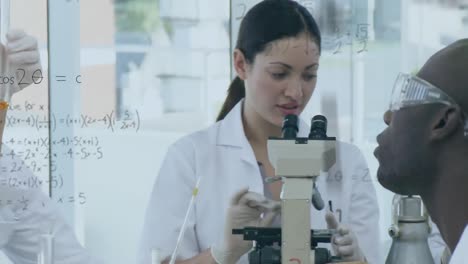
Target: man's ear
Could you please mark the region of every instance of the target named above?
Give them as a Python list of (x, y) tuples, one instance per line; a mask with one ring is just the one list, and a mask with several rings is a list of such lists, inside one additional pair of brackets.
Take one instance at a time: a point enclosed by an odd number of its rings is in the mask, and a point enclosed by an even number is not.
[(247, 78), (248, 64), (244, 55), (242, 51), (238, 49), (235, 49), (233, 55), (233, 57), (234, 67), (237, 73), (237, 74), (240, 78), (240, 79), (244, 80)]
[(450, 136), (455, 133), (461, 124), (459, 120), (462, 120), (462, 113), (460, 107), (456, 106), (446, 106), (439, 110), (436, 114), (432, 126), (432, 130), (430, 136), (431, 140), (439, 140), (444, 139)]

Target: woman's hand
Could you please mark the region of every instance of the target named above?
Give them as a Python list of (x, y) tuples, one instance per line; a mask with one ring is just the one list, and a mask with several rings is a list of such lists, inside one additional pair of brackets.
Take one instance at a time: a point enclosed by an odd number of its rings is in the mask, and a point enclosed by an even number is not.
[(245, 227), (266, 227), (270, 225), (279, 211), (280, 207), (280, 203), (270, 208), (271, 201), (259, 194), (253, 193), (248, 191), (248, 188), (244, 188), (239, 191), (232, 197), (231, 202), (226, 215), (224, 235), (224, 239), (220, 245), (213, 245), (211, 252), (213, 257), (217, 263), (224, 264), (234, 264), (245, 254), (251, 249), (253, 245), (252, 241), (244, 241), (242, 235), (232, 235), (232, 229), (241, 229)]
[(332, 213), (328, 212), (327, 211), (326, 218), (327, 225), (329, 229), (334, 229), (338, 232), (332, 237), (332, 245), (334, 253), (341, 258), (346, 261), (365, 261), (365, 257), (359, 247), (358, 243), (357, 238), (352, 230), (345, 226), (338, 223), (335, 217)]

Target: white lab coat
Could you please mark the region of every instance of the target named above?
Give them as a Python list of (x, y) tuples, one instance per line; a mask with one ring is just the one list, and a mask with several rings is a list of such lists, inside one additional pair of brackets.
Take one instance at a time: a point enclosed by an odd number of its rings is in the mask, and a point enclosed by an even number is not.
[[(184, 137), (172, 145), (168, 151), (155, 183), (147, 209), (143, 230), (138, 263), (143, 264), (151, 263), (151, 249), (157, 249), (163, 257), (170, 256), (175, 245), (197, 179), (201, 177), (199, 192), (182, 241), (178, 251), (178, 258), (185, 259), (192, 257), (209, 248), (222, 238), (225, 214), (232, 194), (247, 185), (254, 192), (263, 193), (264, 187), (258, 165), (252, 149), (245, 136), (241, 116), (242, 103), (238, 103), (225, 119), (207, 128)], [(362, 250), (371, 264), (377, 264), (379, 257), (379, 210), (375, 191), (366, 162), (361, 153), (355, 146), (337, 141), (337, 162), (330, 170), (319, 177), (318, 187), (325, 202), (332, 201), (335, 212), (341, 212), (342, 222), (350, 227), (355, 232)], [(319, 211), (311, 209), (312, 228), (317, 229), (326, 228), (325, 210)], [(298, 136), (308, 137), (309, 127), (301, 120)], [(238, 263), (248, 263), (245, 255)]]
[[(83, 264), (94, 263), (89, 256), (78, 242), (71, 227), (66, 223), (53, 203), (40, 189), (21, 187), (10, 187), (12, 183), (16, 185), (23, 180), (27, 182), (30, 177), (34, 177), (33, 173), (24, 165), (20, 159), (4, 155), (0, 159), (0, 248), (14, 263), (23, 264), (36, 264), (39, 250), (39, 236), (50, 231), (55, 234), (54, 243), (55, 241), (55, 264)], [(4, 144), (2, 147), (2, 153), (9, 153), (10, 151)], [(20, 171), (11, 172), (12, 170), (18, 170), (20, 166), (22, 167)]]
[(467, 225), (461, 237), (460, 238), (458, 243), (452, 255), (450, 260), (450, 264), (464, 264), (468, 263), (468, 225)]

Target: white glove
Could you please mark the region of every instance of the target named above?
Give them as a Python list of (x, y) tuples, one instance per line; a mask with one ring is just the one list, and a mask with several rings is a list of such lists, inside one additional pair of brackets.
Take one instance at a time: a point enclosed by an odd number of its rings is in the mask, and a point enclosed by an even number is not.
[(41, 72), (36, 72), (38, 69), (42, 71), (37, 41), (34, 37), (27, 35), (23, 30), (11, 30), (6, 34), (7, 40), (6, 48), (0, 42), (0, 59), (4, 67), (3, 71), (8, 68), (10, 72), (2, 72), (3, 76), (14, 77), (14, 81), (10, 88), (10, 96), (17, 92), (33, 83), (33, 74), (38, 77), (43, 76)]
[(266, 227), (270, 225), (279, 211), (281, 207), (278, 201), (275, 206), (269, 206), (273, 203), (262, 195), (254, 193), (248, 191), (248, 188), (244, 188), (234, 194), (231, 200), (230, 206), (227, 211), (225, 222), (224, 237), (223, 241), (216, 245), (212, 246), (211, 251), (212, 256), (217, 263), (222, 264), (234, 264), (253, 247), (253, 241), (244, 241), (242, 235), (232, 235), (232, 229), (241, 229), (245, 227)]
[(325, 217), (326, 219), (328, 229), (336, 229), (337, 233), (333, 236), (331, 240), (334, 254), (340, 257), (345, 261), (366, 261), (365, 257), (359, 247), (357, 239), (354, 233), (347, 227), (338, 223), (333, 213), (327, 212)]

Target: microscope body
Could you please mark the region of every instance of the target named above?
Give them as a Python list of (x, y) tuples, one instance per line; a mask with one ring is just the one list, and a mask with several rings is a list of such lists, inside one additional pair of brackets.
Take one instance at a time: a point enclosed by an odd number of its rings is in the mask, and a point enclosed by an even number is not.
[(311, 244), (311, 224), (311, 200), (314, 194), (314, 187), (316, 179), (322, 171), (326, 171), (336, 162), (335, 147), (336, 140), (333, 138), (327, 138), (316, 140), (312, 140), (307, 138), (285, 139), (282, 138), (278, 139), (273, 138), (268, 140), (268, 153), (270, 161), (274, 168), (277, 177), (281, 177), (283, 184), (281, 195), (281, 257), (282, 263), (291, 263), (316, 264), (314, 249)]
[(389, 233), (393, 240), (391, 248), (386, 260), (386, 264), (434, 264), (433, 258), (428, 245), (428, 237), (431, 231), (429, 223), (429, 219), (421, 200), (419, 197), (403, 196), (396, 195), (393, 202), (393, 224), (389, 230)]

